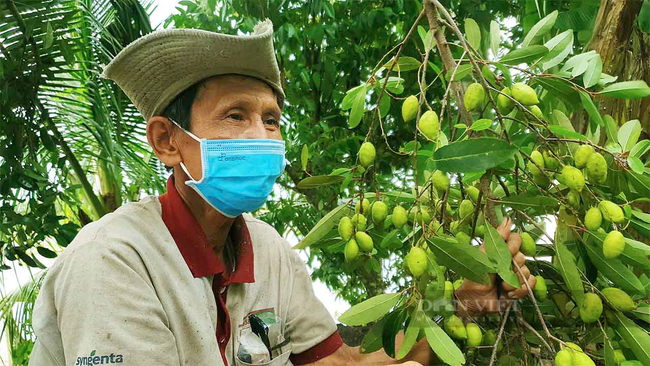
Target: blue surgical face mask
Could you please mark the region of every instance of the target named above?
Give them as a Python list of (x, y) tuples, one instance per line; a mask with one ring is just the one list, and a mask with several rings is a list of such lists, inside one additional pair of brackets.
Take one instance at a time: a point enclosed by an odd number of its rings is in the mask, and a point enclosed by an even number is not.
[(271, 139), (200, 139), (190, 132), (185, 130), (175, 122), (171, 121), (191, 137), (200, 143), (202, 168), (202, 180), (196, 181), (181, 161), (181, 166), (190, 179), (184, 183), (192, 188), (208, 203), (219, 212), (228, 217), (233, 218), (245, 212), (251, 212), (260, 208), (266, 201), (273, 188), (275, 181), (282, 173), (286, 165), (284, 141)]

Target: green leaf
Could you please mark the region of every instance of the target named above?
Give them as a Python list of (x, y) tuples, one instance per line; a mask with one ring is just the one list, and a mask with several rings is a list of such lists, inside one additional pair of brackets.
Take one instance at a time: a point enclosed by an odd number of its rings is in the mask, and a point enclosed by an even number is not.
[(40, 247), (37, 247), (37, 250), (40, 255), (47, 258), (55, 258), (57, 257), (57, 253), (47, 248), (38, 246)]
[(602, 68), (603, 64), (602, 59), (599, 54), (598, 56), (591, 59), (588, 64), (587, 69), (585, 73), (583, 79), (584, 85), (587, 89), (597, 84), (600, 80), (602, 72)]
[(650, 324), (650, 304), (640, 303), (636, 309), (632, 311), (633, 315), (637, 318), (644, 321), (649, 324)]
[(494, 87), (498, 86), (496, 79), (493, 72), (490, 69), (488, 65), (484, 65), (481, 70), (484, 77), (490, 84)]
[(494, 20), (492, 20), (490, 24), (490, 46), (492, 50), (494, 57), (498, 56), (498, 51), (500, 47), (501, 39), (501, 33), (499, 24)]
[(356, 305), (344, 312), (339, 318), (339, 322), (352, 326), (360, 326), (376, 320), (383, 316), (394, 306), (398, 303), (402, 295), (401, 293), (391, 293), (378, 295)]
[(397, 333), (401, 330), (403, 323), (405, 319), (406, 313), (405, 309), (400, 309), (398, 308), (385, 317), (387, 318), (384, 328), (382, 336), (382, 345), (385, 353), (391, 358), (395, 358), (395, 342)]
[(299, 182), (296, 187), (299, 189), (311, 189), (338, 183), (344, 180), (344, 176), (332, 175), (322, 175), (320, 176), (314, 176), (306, 178)]
[(435, 151), (433, 158), (438, 169), (447, 172), (473, 172), (490, 169), (512, 158), (518, 149), (510, 145), (504, 140), (492, 138), (477, 138), (458, 142), (442, 147)]
[(590, 118), (592, 129), (594, 131), (596, 125), (604, 126), (604, 122), (597, 108), (593, 102), (589, 94), (585, 92), (581, 91), (579, 93), (582, 103), (586, 110)]
[(576, 265), (574, 261), (574, 258), (564, 243), (559, 240), (555, 240), (557, 265), (556, 267), (562, 276), (578, 307), (584, 301), (584, 288)]
[(470, 130), (477, 131), (481, 131), (490, 128), (494, 122), (492, 119), (480, 119), (476, 121), (470, 126)]
[(592, 245), (586, 244), (585, 247), (589, 257), (599, 271), (603, 275), (620, 287), (622, 289), (630, 294), (634, 294), (645, 295), (645, 289), (640, 281), (630, 269), (618, 259), (605, 259), (602, 253), (602, 250)]
[(574, 37), (572, 30), (568, 30), (559, 34), (544, 44), (549, 49), (549, 53), (543, 58), (543, 69), (546, 70), (551, 68), (559, 64), (570, 54), (573, 49)]
[[(496, 265), (497, 272), (504, 281), (510, 285), (517, 288), (521, 288), (518, 277), (512, 270), (512, 255), (506, 243), (496, 229), (489, 224), (485, 224), (486, 230), (484, 241), (485, 248), (488, 256)], [(488, 222), (486, 218), (486, 223)]]
[(365, 354), (366, 353), (371, 353), (381, 349), (383, 344), (382, 341), (383, 330), (387, 319), (387, 317), (384, 317), (373, 325), (368, 332), (364, 337), (360, 345), (360, 352)]
[[(422, 312), (416, 311), (409, 324), (408, 328), (407, 328), (403, 338), (402, 343), (396, 357), (396, 359), (400, 360), (406, 356), (410, 351), (413, 347), (418, 337), (421, 327), (422, 320), (416, 317)], [(421, 311), (422, 306), (420, 302), (417, 309)]]
[(302, 170), (305, 171), (307, 170), (307, 166), (309, 158), (309, 153), (308, 146), (305, 144), (302, 149), (301, 156), (301, 160)]
[(645, 81), (639, 80), (633, 81), (620, 82), (612, 84), (608, 86), (601, 90), (599, 94), (603, 96), (618, 98), (629, 99), (641, 99), (650, 96), (650, 88)]
[(43, 46), (45, 50), (49, 49), (52, 46), (54, 38), (54, 32), (51, 24), (48, 20), (46, 27), (46, 32), (44, 37)]
[(543, 36), (550, 31), (554, 24), (557, 19), (558, 13), (557, 9), (542, 19), (536, 24), (533, 27), (523, 40), (522, 46), (525, 47), (529, 46), (533, 41)]
[(380, 247), (387, 249), (392, 247), (391, 243), (392, 244), (402, 245), (400, 241), (397, 237), (399, 231), (400, 230), (397, 229), (393, 230), (385, 236), (384, 237), (381, 242)]
[(583, 74), (587, 70), (588, 62), (599, 54), (594, 50), (576, 55), (570, 58), (564, 65), (561, 69), (559, 73), (566, 73), (570, 71), (572, 77), (576, 77)]
[(423, 319), (423, 325), (428, 343), (439, 359), (444, 363), (452, 366), (456, 366), (465, 364), (465, 358), (462, 352), (448, 335), (431, 319), (423, 314), (422, 315), (418, 314), (419, 319)]
[(493, 65), (498, 68), (501, 72), (504, 79), (503, 81), (506, 86), (511, 87), (512, 85), (512, 79), (511, 74), (509, 68), (505, 65), (497, 62), (493, 62)]
[[(394, 72), (402, 72), (415, 70), (419, 68), (422, 62), (412, 57), (406, 56), (400, 56), (397, 63), (393, 69)], [(386, 70), (390, 70), (394, 62), (394, 57), (383, 66)]]
[(362, 118), (365, 111), (365, 100), (369, 85), (364, 84), (348, 91), (342, 102), (342, 110), (351, 109), (350, 114), (350, 118), (348, 124), (349, 128), (353, 128), (357, 126), (360, 122)]
[[(649, 246), (626, 237), (625, 240), (626, 244), (623, 251), (618, 258), (624, 263), (632, 266), (636, 268), (640, 268), (650, 270), (650, 261), (647, 256), (650, 256), (650, 246)], [(606, 235), (589, 231), (585, 232), (590, 235), (590, 239), (594, 241), (598, 247), (602, 250), (603, 242), (606, 236)]]
[(489, 273), (494, 272), (494, 268), (486, 254), (481, 251), (476, 246), (461, 245), (454, 241), (449, 239), (444, 239), (441, 237), (434, 237), (427, 239), (429, 247), (434, 253), (439, 263), (451, 269), (462, 276), (476, 282), (486, 284), (490, 283)]
[(480, 28), (476, 22), (476, 21), (471, 18), (465, 18), (465, 32), (467, 40), (470, 44), (475, 50), (480, 51), (481, 49), (481, 32)]
[(558, 205), (558, 201), (552, 197), (536, 195), (537, 196), (521, 195), (510, 195), (512, 196), (507, 196), (500, 199), (500, 203), (513, 208), (521, 210), (534, 209), (540, 212), (554, 212)]
[(631, 170), (639, 174), (643, 174), (645, 168), (643, 162), (637, 157), (633, 157), (631, 156), (626, 159)]
[(633, 148), (630, 151), (629, 157), (630, 156), (640, 158), (644, 155), (649, 151), (650, 151), (650, 140), (642, 140), (635, 144)]
[(605, 115), (603, 119), (605, 123), (606, 133), (608, 137), (608, 141), (612, 143), (617, 143), (617, 140), (618, 126), (616, 122), (611, 116), (612, 115)]
[(646, 331), (624, 315), (616, 310), (613, 315), (616, 319), (616, 324), (612, 325), (620, 337), (625, 341), (636, 357), (643, 365), (650, 365), (650, 336)]
[(572, 131), (567, 128), (563, 126), (555, 125), (549, 125), (548, 128), (549, 130), (558, 136), (568, 138), (581, 140), (586, 141), (587, 137), (581, 134), (574, 131)]
[(540, 45), (536, 45), (518, 49), (512, 51), (503, 57), (500, 62), (507, 65), (518, 65), (524, 63), (528, 63), (537, 60), (546, 55), (550, 51), (544, 46)]
[(640, 121), (635, 119), (627, 122), (620, 127), (618, 133), (618, 141), (624, 152), (625, 151), (630, 151), (634, 146), (637, 142), (642, 130), (641, 126)]
[(425, 28), (421, 26), (418, 26), (418, 33), (422, 41), (426, 52), (426, 49), (430, 50), (433, 48), (434, 42), (432, 41), (432, 37), (431, 30), (425, 30)]
[(452, 73), (454, 76), (453, 81), (459, 81), (468, 76), (472, 73), (473, 66), (470, 64), (462, 64), (457, 67), (457, 68), (449, 70), (444, 77), (448, 80), (451, 80)]
[(347, 204), (343, 204), (334, 209), (322, 218), (311, 230), (297, 245), (292, 248), (297, 249), (304, 249), (317, 242), (327, 235), (339, 221), (342, 217), (349, 214), (351, 210)]
[(532, 82), (540, 85), (550, 93), (550, 94), (566, 103), (568, 102), (574, 109), (579, 109), (581, 103), (580, 98), (577, 92), (569, 82), (560, 78), (552, 77), (535, 77)]
[(641, 197), (650, 197), (650, 178), (648, 175), (635, 173), (636, 172), (627, 172), (628, 181), (634, 188)]

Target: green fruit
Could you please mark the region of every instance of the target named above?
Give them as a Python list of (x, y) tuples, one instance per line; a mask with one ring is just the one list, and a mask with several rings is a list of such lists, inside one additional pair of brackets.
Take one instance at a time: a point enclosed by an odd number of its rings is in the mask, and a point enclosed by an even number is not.
[[(486, 346), (494, 346), (494, 345), (496, 341), (496, 335), (494, 331), (492, 330), (487, 330), (483, 338), (483, 345)], [(501, 351), (503, 348), (503, 340), (501, 339), (497, 345), (497, 351)]]
[(431, 216), (428, 211), (425, 207), (421, 207), (415, 206), (409, 210), (408, 217), (409, 221), (421, 223), (421, 222), (428, 223), (431, 221)]
[(486, 229), (485, 225), (477, 225), (477, 226), (475, 230), (475, 235), (482, 238), (484, 237), (486, 230)]
[(447, 333), (451, 337), (458, 340), (467, 339), (467, 331), (465, 326), (460, 318), (455, 315), (452, 315), (444, 320), (444, 329)]
[(589, 356), (582, 352), (574, 352), (572, 361), (573, 361), (573, 366), (595, 366), (594, 362)]
[(535, 256), (536, 252), (536, 244), (533, 238), (526, 232), (524, 232), (520, 234), (522, 239), (521, 250), (525, 255), (530, 256)]
[(358, 201), (355, 207), (355, 213), (358, 214), (362, 214), (366, 217), (370, 212), (370, 203), (368, 199), (364, 198), (362, 201)]
[(545, 166), (546, 169), (554, 170), (558, 169), (560, 165), (558, 160), (551, 154), (547, 151), (544, 151), (543, 154)]
[(572, 349), (579, 352), (583, 352), (582, 348), (576, 344), (572, 342), (565, 342), (567, 346), (567, 348)]
[(451, 233), (455, 235), (456, 234), (459, 232), (459, 228), (461, 223), (459, 220), (455, 220), (450, 223), (450, 227), (449, 229)]
[(545, 301), (548, 297), (547, 285), (545, 279), (541, 276), (537, 275), (539, 276), (536, 276), (537, 281), (533, 291), (536, 299), (541, 302)]
[(483, 336), (482, 332), (480, 328), (477, 324), (473, 323), (469, 323), (466, 325), (467, 339), (467, 346), (472, 347), (476, 347), (481, 345), (483, 340)]
[(506, 96), (512, 96), (511, 89), (508, 87), (506, 87), (500, 92), (506, 95), (498, 94), (497, 99), (497, 108), (501, 114), (509, 114), (513, 109), (515, 105), (513, 101)]
[(446, 299), (450, 301), (452, 301), (454, 293), (454, 287), (451, 281), (445, 281), (445, 285), (443, 297)]
[(412, 95), (405, 99), (402, 105), (402, 115), (404, 122), (408, 122), (415, 118), (417, 115), (419, 103), (417, 96)]
[(526, 106), (534, 105), (539, 103), (538, 97), (535, 92), (531, 87), (524, 83), (518, 82), (513, 85), (512, 90), (512, 97), (520, 103)]
[(398, 229), (402, 228), (407, 222), (408, 220), (408, 216), (406, 211), (403, 207), (398, 205), (393, 209), (392, 218), (392, 222), (394, 226)]
[(474, 83), (469, 85), (465, 93), (464, 102), (465, 108), (469, 111), (481, 110), (483, 108), (486, 95), (485, 91), (482, 85), (478, 83)]
[(438, 229), (439, 230), (441, 225), (440, 224), (438, 220), (434, 219), (432, 219), (428, 226), (430, 232), (433, 233), (438, 233)]
[(624, 251), (625, 245), (625, 239), (622, 233), (618, 231), (614, 230), (607, 234), (603, 242), (603, 253), (604, 257), (608, 259), (612, 259), (616, 258)]
[(471, 245), (471, 239), (469, 235), (463, 232), (457, 232), (455, 235), (455, 237), (458, 243), (462, 245)]
[(572, 191), (567, 194), (567, 198), (569, 202), (570, 205), (575, 208), (579, 208), (580, 206), (580, 195), (575, 193)]
[(586, 169), (589, 181), (594, 184), (602, 184), (606, 182), (607, 178), (607, 163), (604, 157), (599, 152), (595, 152), (587, 159)]
[(588, 145), (581, 145), (576, 151), (574, 155), (574, 162), (576, 167), (579, 168), (584, 168), (586, 165), (589, 157), (594, 153), (594, 149), (592, 146)]
[(602, 294), (611, 306), (615, 309), (623, 312), (627, 312), (636, 309), (636, 306), (630, 296), (624, 291), (620, 289), (616, 288), (609, 287), (602, 290), (601, 291)]
[(460, 203), (459, 211), (459, 215), (461, 220), (465, 220), (471, 218), (473, 213), (474, 213), (474, 205), (470, 200), (466, 199)]
[(602, 214), (604, 219), (616, 223), (621, 223), (625, 221), (624, 213), (620, 206), (610, 201), (604, 200), (599, 203), (599, 208)]
[(388, 214), (388, 208), (386, 204), (381, 201), (377, 201), (373, 203), (371, 210), (371, 214), (373, 221), (376, 226), (379, 225), (383, 224)]
[(352, 218), (351, 222), (358, 232), (359, 231), (365, 231), (367, 225), (367, 221), (366, 217), (361, 214), (355, 214)]
[(439, 131), (439, 119), (436, 112), (429, 110), (422, 115), (418, 123), (419, 130), (424, 134), (424, 136), (430, 140), (435, 141), (437, 140)]
[(412, 275), (417, 278), (421, 276), (426, 270), (428, 265), (427, 260), (427, 255), (425, 251), (420, 247), (412, 247), (410, 251), (405, 258), (409, 269)]
[(344, 253), (346, 262), (347, 261), (352, 261), (356, 259), (358, 257), (359, 253), (359, 247), (355, 239), (351, 239), (346, 244)]
[(614, 352), (615, 359), (615, 363), (618, 365), (620, 365), (625, 361), (626, 361), (625, 355), (623, 353), (621, 349), (615, 349)]
[(450, 180), (446, 173), (438, 170), (432, 174), (431, 178), (433, 185), (437, 192), (438, 192), (442, 195), (446, 191), (449, 186), (450, 182)]
[(465, 190), (467, 196), (471, 199), (473, 203), (476, 203), (478, 201), (478, 197), (480, 192), (479, 189), (473, 186), (468, 186)]
[(369, 142), (364, 142), (361, 147), (358, 154), (359, 160), (362, 166), (366, 167), (366, 168), (373, 164), (376, 156), (376, 152), (375, 148), (373, 144)]
[(348, 241), (352, 236), (354, 229), (352, 222), (350, 218), (346, 216), (343, 216), (339, 222), (338, 229), (339, 234), (343, 240)]
[(545, 120), (543, 113), (540, 108), (536, 105), (532, 105), (534, 106), (530, 106), (529, 109), (532, 114), (533, 115), (539, 119), (543, 121)]
[(584, 187), (585, 183), (584, 177), (581, 171), (570, 165), (565, 165), (562, 171), (563, 180), (565, 185), (571, 189), (577, 192), (581, 192)]
[(555, 359), (555, 366), (573, 366), (573, 351), (572, 351), (568, 349), (563, 349), (557, 353)]
[(587, 229), (594, 231), (601, 227), (602, 221), (602, 215), (600, 210), (596, 207), (592, 207), (586, 212), (584, 219), (584, 223)]
[(371, 252), (373, 248), (373, 241), (371, 237), (366, 233), (362, 231), (358, 231), (355, 236), (356, 241), (360, 249), (365, 252)]
[(593, 293), (586, 293), (582, 304), (580, 307), (580, 316), (583, 322), (587, 324), (595, 322), (599, 320), (602, 314), (603, 310), (603, 306), (601, 298), (597, 294)]
[(464, 279), (459, 279), (455, 281), (454, 281), (453, 285), (454, 291), (457, 291), (462, 285), (464, 281)]
[[(543, 155), (537, 150), (534, 150), (531, 154), (531, 160), (533, 161), (528, 160), (527, 166), (529, 170), (533, 176), (539, 176), (543, 175), (541, 170), (539, 169), (545, 167)], [(537, 166), (534, 164), (536, 162)]]

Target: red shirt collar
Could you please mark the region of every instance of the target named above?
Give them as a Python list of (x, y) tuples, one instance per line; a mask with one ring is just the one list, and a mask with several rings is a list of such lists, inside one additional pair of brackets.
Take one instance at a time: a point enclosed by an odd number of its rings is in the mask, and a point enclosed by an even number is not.
[(167, 193), (158, 197), (162, 207), (162, 218), (165, 224), (194, 277), (201, 277), (212, 274), (216, 275), (220, 274), (226, 277), (226, 283), (254, 283), (254, 256), (251, 238), (244, 218), (241, 214), (236, 218), (229, 232), (230, 239), (238, 245), (239, 255), (235, 271), (228, 275), (224, 264), (212, 249), (205, 234), (174, 186), (174, 179), (171, 175), (167, 182)]

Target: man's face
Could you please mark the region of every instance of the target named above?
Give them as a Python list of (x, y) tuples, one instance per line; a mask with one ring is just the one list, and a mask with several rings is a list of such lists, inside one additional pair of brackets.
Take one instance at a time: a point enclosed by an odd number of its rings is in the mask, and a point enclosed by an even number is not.
[[(192, 107), (190, 131), (199, 138), (214, 139), (271, 139), (282, 140), (280, 128), (280, 119), (281, 111), (277, 103), (276, 97), (271, 88), (265, 83), (254, 78), (238, 75), (223, 75), (208, 79), (198, 91)], [(177, 128), (173, 136), (179, 143), (183, 161), (194, 179), (198, 180), (202, 178), (200, 146), (198, 142)]]

